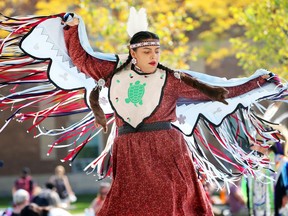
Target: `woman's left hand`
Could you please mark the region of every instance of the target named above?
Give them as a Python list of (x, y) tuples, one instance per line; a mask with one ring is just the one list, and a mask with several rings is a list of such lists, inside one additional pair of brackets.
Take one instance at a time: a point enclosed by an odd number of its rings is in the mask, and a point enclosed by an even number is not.
[(269, 73), (269, 74), (262, 75), (261, 77), (267, 81), (268, 82), (275, 83), (275, 85), (279, 85), (281, 87), (283, 86), (281, 82), (281, 79), (278, 77), (279, 76), (273, 73)]

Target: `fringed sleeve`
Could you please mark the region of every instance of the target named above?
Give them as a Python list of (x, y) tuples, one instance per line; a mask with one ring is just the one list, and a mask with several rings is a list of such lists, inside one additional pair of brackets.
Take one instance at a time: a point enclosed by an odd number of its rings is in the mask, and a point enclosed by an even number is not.
[(207, 181), (214, 183), (220, 188), (222, 182), (227, 186), (242, 175), (246, 176), (250, 175), (264, 182), (270, 181), (270, 177), (263, 174), (262, 169), (271, 170), (271, 165), (269, 159), (262, 152), (266, 151), (273, 142), (277, 141), (279, 132), (271, 127), (271, 123), (261, 118), (261, 112), (266, 109), (258, 103), (263, 100), (279, 100), (286, 95), (287, 86), (278, 83), (274, 80), (265, 79), (259, 74), (240, 82), (234, 81), (227, 84), (224, 79), (222, 83), (229, 92), (226, 99), (229, 105), (213, 101), (196, 89), (189, 86), (180, 80), (175, 79), (174, 93), (176, 98), (178, 98), (176, 111), (177, 121), (173, 123), (184, 135), (188, 147), (192, 154), (195, 166), (200, 176), (205, 176)]
[[(175, 95), (180, 98), (187, 98), (198, 101), (207, 101), (211, 100), (208, 96), (201, 92), (197, 89), (190, 86), (180, 80), (176, 79), (175, 84)], [(238, 96), (246, 93), (265, 84), (266, 80), (261, 77), (260, 77), (253, 79), (243, 84), (237, 86), (229, 87), (225, 87), (229, 92), (226, 98), (230, 98)]]

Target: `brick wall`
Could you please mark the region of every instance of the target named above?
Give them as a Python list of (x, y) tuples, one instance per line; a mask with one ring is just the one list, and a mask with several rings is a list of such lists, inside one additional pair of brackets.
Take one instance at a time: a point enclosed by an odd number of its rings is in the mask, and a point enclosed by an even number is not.
[[(13, 120), (4, 130), (0, 135), (0, 160), (4, 161), (4, 166), (0, 170), (0, 175), (18, 175), (21, 171), (23, 166), (28, 166), (33, 174), (41, 174), (53, 172), (56, 165), (61, 164), (60, 159), (67, 153), (67, 149), (56, 150), (56, 155), (50, 158), (46, 156), (41, 156), (41, 148), (45, 147), (47, 150), (47, 145), (52, 142), (47, 138), (38, 139), (40, 138), (33, 138), (33, 133), (28, 133), (26, 132), (29, 127), (33, 124), (29, 122), (20, 123)], [(70, 169), (69, 164), (62, 163), (67, 169), (68, 173)], [(3, 122), (2, 120), (5, 115), (2, 111), (1, 116), (1, 122)]]

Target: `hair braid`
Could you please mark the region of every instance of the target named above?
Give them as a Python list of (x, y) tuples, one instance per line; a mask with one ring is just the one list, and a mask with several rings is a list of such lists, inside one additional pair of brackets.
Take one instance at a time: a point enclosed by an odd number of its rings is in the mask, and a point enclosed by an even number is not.
[(120, 71), (126, 67), (131, 61), (132, 59), (132, 57), (129, 51), (129, 55), (127, 59), (121, 66), (117, 68), (104, 79), (107, 80), (113, 76), (113, 74), (114, 74)]
[(157, 68), (164, 70), (170, 73), (173, 73), (177, 71), (174, 71), (174, 70), (167, 67), (159, 63), (158, 64)]
[(131, 62), (132, 58), (131, 54), (130, 53), (129, 51), (129, 55), (127, 59), (121, 66), (116, 69), (113, 73), (115, 73), (122, 70), (123, 69)]

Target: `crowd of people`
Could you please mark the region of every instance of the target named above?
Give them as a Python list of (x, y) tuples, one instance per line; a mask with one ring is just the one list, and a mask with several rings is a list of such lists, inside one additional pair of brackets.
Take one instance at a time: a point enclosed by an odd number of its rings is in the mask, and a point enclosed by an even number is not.
[[(27, 167), (23, 168), (20, 176), (15, 181), (12, 188), (12, 203), (11, 207), (6, 208), (2, 213), (0, 212), (1, 216), (45, 216), (72, 216), (69, 212), (70, 206), (71, 203), (76, 201), (77, 199), (70, 184), (68, 177), (65, 174), (65, 169), (61, 164), (55, 168), (55, 174), (50, 177), (43, 187), (39, 186), (32, 177), (30, 169)], [(88, 208), (85, 211), (87, 215), (95, 216), (101, 207), (110, 188), (110, 183), (106, 182), (100, 183), (99, 191), (96, 197), (91, 201), (91, 205), (86, 207)]]
[[(288, 177), (287, 173), (288, 161), (288, 157), (284, 155), (285, 149), (283, 141), (280, 146), (278, 143), (271, 147), (268, 153), (270, 158), (274, 158), (275, 162), (275, 170), (277, 174), (274, 175), (274, 181), (270, 182), (272, 190), (269, 190), (271, 194), (266, 194), (268, 191), (269, 183), (261, 186), (261, 182), (251, 182), (251, 178), (243, 178), (229, 186), (229, 192), (224, 189), (215, 193), (212, 185), (205, 184), (203, 185), (210, 202), (215, 206), (229, 206), (229, 211), (219, 211), (217, 207), (213, 209), (215, 215), (248, 216), (272, 215), (279, 216), (286, 215), (288, 207), (288, 196), (286, 192)], [(62, 165), (55, 168), (55, 174), (50, 177), (42, 189), (38, 186), (30, 174), (30, 169), (26, 167), (22, 170), (21, 176), (15, 181), (12, 188), (13, 208), (7, 208), (0, 216), (36, 216), (40, 215), (45, 216), (70, 216), (69, 209), (70, 202), (75, 202), (76, 197), (69, 182), (68, 178), (65, 174), (65, 169)], [(109, 182), (102, 182), (99, 186), (98, 193), (83, 213), (86, 216), (96, 216), (102, 206), (111, 186)], [(264, 197), (261, 201), (257, 200), (257, 197)], [(283, 135), (282, 139), (287, 140)]]
[[(65, 173), (65, 168), (62, 166), (57, 166), (55, 169), (55, 174), (48, 180), (43, 188), (37, 185), (31, 175), (30, 169), (27, 167), (23, 167), (21, 174), (18, 179), (16, 179), (12, 188), (12, 193), (13, 201), (12, 208), (8, 208), (1, 214), (4, 216), (27, 216), (38, 215), (61, 216), (67, 216), (72, 215), (66, 210), (69, 206), (69, 202), (77, 200), (71, 188), (69, 181)], [(64, 197), (63, 194), (68, 194)], [(69, 199), (69, 196), (73, 198)]]

